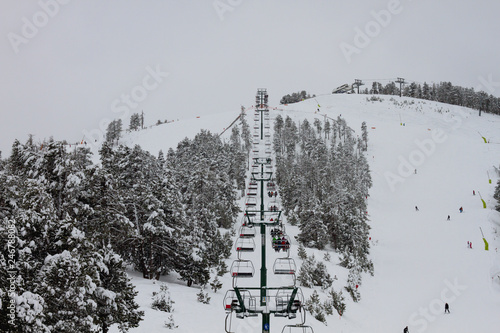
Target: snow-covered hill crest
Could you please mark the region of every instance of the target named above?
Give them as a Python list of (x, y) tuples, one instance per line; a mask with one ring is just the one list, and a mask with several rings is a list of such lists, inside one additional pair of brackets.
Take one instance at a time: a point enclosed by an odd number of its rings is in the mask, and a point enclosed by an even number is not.
[[(343, 117), (359, 136), (361, 124), (365, 120), (369, 130), (367, 159), (370, 165), (373, 183), (368, 200), (368, 213), (371, 229), (371, 255), (375, 268), (374, 277), (366, 276), (360, 289), (362, 301), (355, 303), (347, 296), (347, 309), (343, 316), (327, 316), (328, 327), (308, 316), (315, 332), (398, 332), (408, 325), (411, 332), (496, 332), (500, 326), (500, 257), (499, 248), (500, 214), (494, 210), (493, 190), (499, 177), (496, 167), (500, 164), (500, 117), (483, 113), (480, 118), (475, 110), (435, 102), (390, 96), (342, 95), (323, 95), (299, 103), (271, 108), (271, 120), (278, 115), (288, 116), (297, 121)], [(196, 301), (196, 294), (200, 289), (186, 287), (173, 276), (162, 277), (169, 286), (175, 305), (174, 318), (177, 332), (220, 331), (224, 329), (225, 314), (222, 306), (224, 291), (231, 288), (231, 278), (227, 275), (222, 279), (223, 288), (216, 293), (206, 290), (212, 299), (209, 306)], [(129, 145), (138, 144), (153, 153), (173, 147), (186, 136), (192, 137), (202, 128), (219, 134), (237, 117), (239, 110), (161, 125), (125, 136), (122, 141)], [(158, 284), (131, 273), (139, 292), (138, 301), (145, 312), (144, 322), (131, 332), (162, 331), (168, 315), (151, 309), (151, 293), (159, 290)], [(338, 276), (338, 287), (346, 278), (346, 271), (338, 266), (338, 260), (332, 252), (332, 260), (326, 264), (331, 274)], [(241, 331), (260, 331), (260, 319), (254, 318), (238, 322)], [(271, 318), (272, 331), (280, 331), (286, 320)], [(286, 226), (292, 241), (298, 232), (296, 227)], [(321, 260), (325, 251), (307, 249)], [(296, 256), (297, 244), (293, 244), (293, 257), (299, 265), (303, 262)], [(444, 303), (449, 303), (451, 314), (444, 314)], [(489, 245), (489, 251), (485, 251), (482, 232)], [(253, 112), (247, 112), (248, 122), (253, 122)], [(302, 288), (307, 298), (313, 289)], [(320, 297), (327, 299), (322, 290), (318, 289)], [(221, 136), (228, 140), (230, 131)]]

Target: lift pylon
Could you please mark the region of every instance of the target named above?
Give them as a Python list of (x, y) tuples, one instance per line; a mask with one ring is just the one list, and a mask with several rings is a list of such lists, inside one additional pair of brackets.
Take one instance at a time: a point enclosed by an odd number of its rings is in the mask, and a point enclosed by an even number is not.
[[(281, 214), (280, 205), (276, 199), (276, 195), (265, 195), (269, 191), (276, 192), (277, 188), (273, 178), (273, 171), (271, 143), (270, 118), (268, 104), (268, 97), (266, 89), (258, 89), (256, 97), (254, 136), (252, 151), (251, 176), (246, 192), (248, 196), (245, 203), (244, 219), (235, 246), (238, 256), (231, 266), (230, 272), (233, 279), (233, 289), (228, 291), (224, 299), (224, 308), (227, 313), (226, 320), (226, 332), (230, 332), (231, 328), (227, 324), (232, 314), (241, 319), (254, 316), (262, 315), (262, 333), (270, 333), (270, 318), (273, 313), (275, 317), (284, 317), (292, 319), (300, 315), (303, 319), (300, 325), (287, 325), (283, 330), (300, 327), (306, 330), (302, 333), (312, 333), (305, 324), (305, 311), (303, 307), (303, 296), (295, 281), (296, 265), (293, 259), (289, 258), (290, 239), (286, 234), (280, 220)], [(267, 285), (266, 250), (267, 239), (266, 234), (267, 227), (271, 227), (271, 246), (277, 252), (286, 252), (286, 257), (275, 259), (272, 272), (277, 275), (285, 275), (293, 277), (293, 284), (287, 286), (273, 287)], [(261, 252), (260, 286), (245, 287), (239, 286), (236, 282), (238, 278), (251, 278), (255, 276), (255, 271), (252, 261), (240, 258), (247, 252), (255, 251), (256, 228), (260, 228)], [(257, 204), (260, 193), (260, 208)]]

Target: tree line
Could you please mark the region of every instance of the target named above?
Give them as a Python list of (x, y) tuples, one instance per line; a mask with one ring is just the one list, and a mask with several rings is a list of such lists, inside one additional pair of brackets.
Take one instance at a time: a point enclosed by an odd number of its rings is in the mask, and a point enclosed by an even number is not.
[(306, 246), (321, 249), (330, 246), (341, 255), (341, 265), (351, 270), (351, 279), (348, 283), (354, 285), (360, 283), (360, 272), (373, 273), (373, 264), (369, 258), (369, 230), (366, 200), (372, 183), (368, 164), (364, 154), (368, 141), (366, 123), (362, 123), (362, 134), (358, 138), (343, 118), (320, 120), (316, 118), (312, 124), (306, 119), (297, 125), (288, 115), (285, 119), (278, 115), (274, 124), (274, 149), (276, 153), (276, 179), (281, 191), (284, 214), (290, 223), (298, 225), (300, 232), (297, 240)]
[(0, 162), (0, 308), (0, 332), (107, 332), (111, 325), (117, 324), (122, 332), (138, 325), (143, 316), (135, 300), (136, 292), (126, 273), (126, 266), (130, 265), (150, 280), (174, 272), (189, 285), (204, 285), (228, 271), (224, 260), (230, 255), (232, 243), (230, 229), (239, 211), (236, 201), (236, 188), (244, 188), (245, 157), (246, 152), (236, 136), (226, 144), (209, 131), (202, 131), (192, 139), (184, 139), (173, 149), (155, 156), (139, 147), (114, 146), (111, 142), (104, 143), (100, 151), (100, 164), (93, 164), (90, 149), (77, 147), (72, 150), (60, 142), (50, 141), (39, 144), (14, 142), (11, 155)]
[(289, 104), (299, 102), (304, 100), (306, 99), (313, 98), (315, 97), (314, 93), (312, 96), (305, 91), (304, 90), (296, 93), (288, 94), (282, 97), (281, 101), (280, 99), (280, 104)]
[[(500, 114), (500, 98), (494, 96), (483, 91), (475, 91), (474, 88), (466, 88), (454, 85), (450, 82), (442, 82), (429, 84), (425, 82), (421, 85), (420, 83), (412, 82), (404, 87), (401, 92), (402, 96), (412, 97), (427, 100), (435, 101), (449, 104), (462, 106), (495, 114)], [(400, 88), (393, 82), (383, 85), (379, 82), (373, 82), (371, 89), (366, 88), (359, 93), (369, 94), (400, 95)]]

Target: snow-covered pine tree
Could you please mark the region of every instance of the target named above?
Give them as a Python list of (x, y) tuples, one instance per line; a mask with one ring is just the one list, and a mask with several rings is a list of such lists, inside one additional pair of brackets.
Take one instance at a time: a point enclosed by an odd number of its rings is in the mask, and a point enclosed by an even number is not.
[(328, 119), (326, 119), (324, 125), (325, 140), (328, 140), (330, 136), (331, 126), (331, 125)]
[(130, 118), (129, 129), (131, 131), (136, 131), (141, 128), (141, 116), (137, 113), (133, 113)]
[(176, 151), (170, 151), (167, 160), (167, 165), (176, 170), (175, 176), (179, 185), (182, 203), (186, 213), (188, 222), (185, 229), (187, 237), (181, 239), (190, 240), (178, 248), (184, 249), (181, 257), (177, 260), (176, 270), (189, 285), (195, 284), (206, 284), (209, 279), (210, 268), (218, 266), (221, 260), (229, 255), (230, 245), (218, 230), (219, 227), (230, 228), (234, 222), (239, 209), (236, 204), (236, 194), (234, 186), (234, 180), (231, 176), (231, 165), (229, 149), (229, 145), (224, 145), (218, 137), (206, 131), (201, 131), (193, 140), (185, 139), (179, 143)]
[(252, 144), (252, 136), (250, 130), (250, 128), (246, 120), (245, 115), (245, 110), (243, 106), (242, 108), (240, 117), (241, 131), (241, 135), (242, 149), (247, 153), (247, 157), (250, 152)]
[(122, 119), (119, 119), (111, 121), (107, 128), (106, 135), (106, 142), (107, 142), (113, 145), (113, 144), (117, 144), (119, 139), (120, 138), (123, 124), (122, 123)]
[[(373, 273), (373, 265), (369, 258), (368, 227), (366, 211), (366, 200), (371, 183), (371, 179), (367, 161), (361, 151), (362, 146), (367, 146), (362, 140), (353, 138), (353, 131), (340, 116), (332, 125), (333, 134), (328, 147), (321, 136), (317, 136), (307, 121), (301, 122), (299, 140), (294, 143), (294, 147), (284, 151), (289, 153), (277, 159), (276, 178), (282, 195), (283, 209), (287, 218), (296, 217), (299, 221), (300, 234), (298, 236), (299, 241), (309, 246), (321, 248), (330, 243), (340, 254), (346, 267), (355, 267), (361, 271)], [(291, 120), (285, 122), (284, 127), (293, 128)], [(281, 150), (280, 146), (274, 149)]]
[(321, 135), (321, 130), (322, 132), (323, 127), (320, 120), (317, 118), (315, 118), (313, 124), (316, 129), (318, 135)]
[(361, 127), (362, 136), (361, 134), (362, 141), (364, 145), (361, 147), (362, 151), (366, 151), (367, 150), (368, 138), (367, 125), (365, 121), (363, 121)]
[(122, 258), (112, 250), (110, 245), (99, 250), (99, 261), (100, 265), (98, 265), (99, 283), (95, 289), (94, 294), (96, 306), (94, 323), (99, 326), (103, 333), (107, 333), (111, 325), (117, 324), (122, 332), (127, 332), (129, 328), (138, 327), (139, 323), (142, 319), (144, 313), (138, 310), (139, 307), (135, 300), (137, 293), (128, 276), (125, 271), (125, 264)]
[(284, 123), (283, 138), (283, 142), (284, 150), (285, 154), (291, 157), (295, 155), (296, 147), (299, 141), (299, 132), (297, 126), (289, 116), (287, 116)]
[(125, 234), (116, 239), (115, 249), (125, 258), (132, 261), (137, 269), (142, 272), (145, 278), (158, 278), (162, 274), (168, 273), (172, 268), (173, 257), (172, 248), (174, 243), (172, 233), (174, 229), (166, 217), (162, 197), (163, 171), (156, 158), (138, 146), (131, 148), (120, 146), (114, 154), (115, 160), (114, 164), (118, 167), (115, 175), (118, 179), (121, 201), (125, 204), (126, 210), (125, 215), (133, 226), (124, 230)]
[[(26, 332), (47, 332), (57, 330), (87, 332), (95, 331), (98, 305), (94, 291), (102, 287), (98, 269), (108, 270), (96, 248), (78, 228), (78, 211), (81, 207), (74, 186), (85, 183), (85, 177), (75, 178), (77, 173), (88, 166), (83, 157), (76, 153), (69, 158), (54, 142), (48, 142), (44, 150), (34, 149), (28, 145), (19, 148), (24, 159), (31, 162), (23, 165), (22, 176), (9, 175), (5, 178), (8, 183), (10, 212), (16, 229), (15, 238), (16, 264), (13, 270), (16, 272), (17, 317), (15, 322)], [(132, 295), (125, 306), (120, 306), (121, 301), (119, 297), (115, 297), (116, 313), (120, 313), (125, 309), (130, 312), (127, 316), (122, 316), (114, 322), (125, 325), (133, 318), (129, 315), (135, 304)], [(124, 273), (123, 267), (115, 271), (110, 279), (114, 283), (120, 283), (119, 275)], [(109, 287), (125, 291), (134, 287), (130, 284), (126, 286), (122, 282), (119, 286), (109, 285)], [(7, 220), (3, 219), (0, 229), (1, 234), (10, 231), (5, 228)], [(1, 249), (5, 248), (5, 244), (0, 243)], [(76, 214), (70, 217), (72, 210)]]
[(230, 153), (229, 159), (230, 167), (230, 178), (234, 179), (238, 189), (243, 190), (245, 187), (245, 182), (246, 160), (247, 152), (242, 149), (243, 146), (241, 142), (240, 130), (237, 126), (233, 126), (232, 129), (229, 146), (227, 149)]

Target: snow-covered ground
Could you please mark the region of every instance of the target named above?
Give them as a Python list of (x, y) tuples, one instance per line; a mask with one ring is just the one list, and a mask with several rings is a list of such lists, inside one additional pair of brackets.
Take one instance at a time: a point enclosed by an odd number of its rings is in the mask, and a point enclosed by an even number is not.
[[(271, 122), (276, 115), (291, 116), (294, 120), (336, 118), (340, 114), (359, 135), (362, 121), (366, 121), (369, 131), (369, 148), (367, 154), (372, 173), (373, 184), (368, 202), (372, 246), (371, 255), (375, 268), (374, 276), (365, 275), (360, 289), (361, 301), (355, 304), (345, 292), (347, 308), (344, 316), (333, 315), (327, 318), (328, 327), (308, 315), (307, 322), (317, 332), (401, 332), (406, 325), (411, 332), (498, 332), (500, 328), (500, 239), (500, 214), (493, 210), (496, 201), (491, 197), (498, 178), (494, 167), (500, 165), (500, 117), (483, 113), (480, 118), (477, 111), (445, 104), (408, 98), (378, 96), (384, 101), (368, 101), (366, 95), (324, 95), (299, 103), (271, 108)], [(197, 302), (198, 287), (188, 288), (174, 276), (162, 277), (161, 282), (167, 282), (175, 303), (173, 315), (178, 332), (222, 332), (224, 328), (223, 296), (231, 287), (231, 279), (227, 273), (222, 280), (224, 287), (216, 293), (207, 288), (211, 301), (209, 305)], [(138, 144), (155, 154), (161, 149), (165, 152), (187, 136), (192, 137), (202, 128), (218, 134), (236, 118), (240, 110), (165, 124), (128, 135), (123, 141), (128, 144)], [(150, 309), (152, 291), (159, 291), (159, 283), (142, 279), (140, 274), (129, 272), (139, 292), (138, 301), (146, 316), (140, 326), (130, 332), (168, 332), (164, 325), (170, 314)], [(242, 320), (233, 318), (233, 332), (261, 332), (261, 317)], [(338, 259), (332, 252), (332, 260), (326, 264), (332, 275), (338, 277), (334, 284), (336, 291), (343, 287), (348, 272), (337, 265)], [(256, 276), (248, 281), (248, 285), (258, 285), (259, 253), (260, 239), (256, 237), (257, 252), (243, 256), (254, 261)], [(271, 317), (271, 331), (280, 333), (283, 326), (297, 321)], [(297, 247), (293, 237), (298, 232), (296, 227), (287, 226), (286, 230), (292, 240), (292, 255), (299, 266), (302, 261), (296, 257)], [(277, 254), (269, 250), (267, 265), (270, 271)], [(270, 272), (269, 285), (289, 282), (273, 277)], [(321, 260), (326, 251), (307, 250)], [(249, 108), (247, 119), (253, 130), (253, 111)], [(489, 251), (485, 251), (480, 228), (489, 244)], [(444, 302), (450, 303), (450, 314), (444, 314)], [(312, 293), (312, 289), (302, 288), (306, 297)], [(234, 250), (227, 266), (237, 257)], [(326, 295), (318, 289), (320, 296), (326, 300)], [(467, 242), (472, 242), (473, 249), (467, 248)], [(229, 130), (222, 137), (229, 138)], [(487, 206), (484, 210), (481, 196)], [(240, 201), (243, 208), (245, 198)]]

